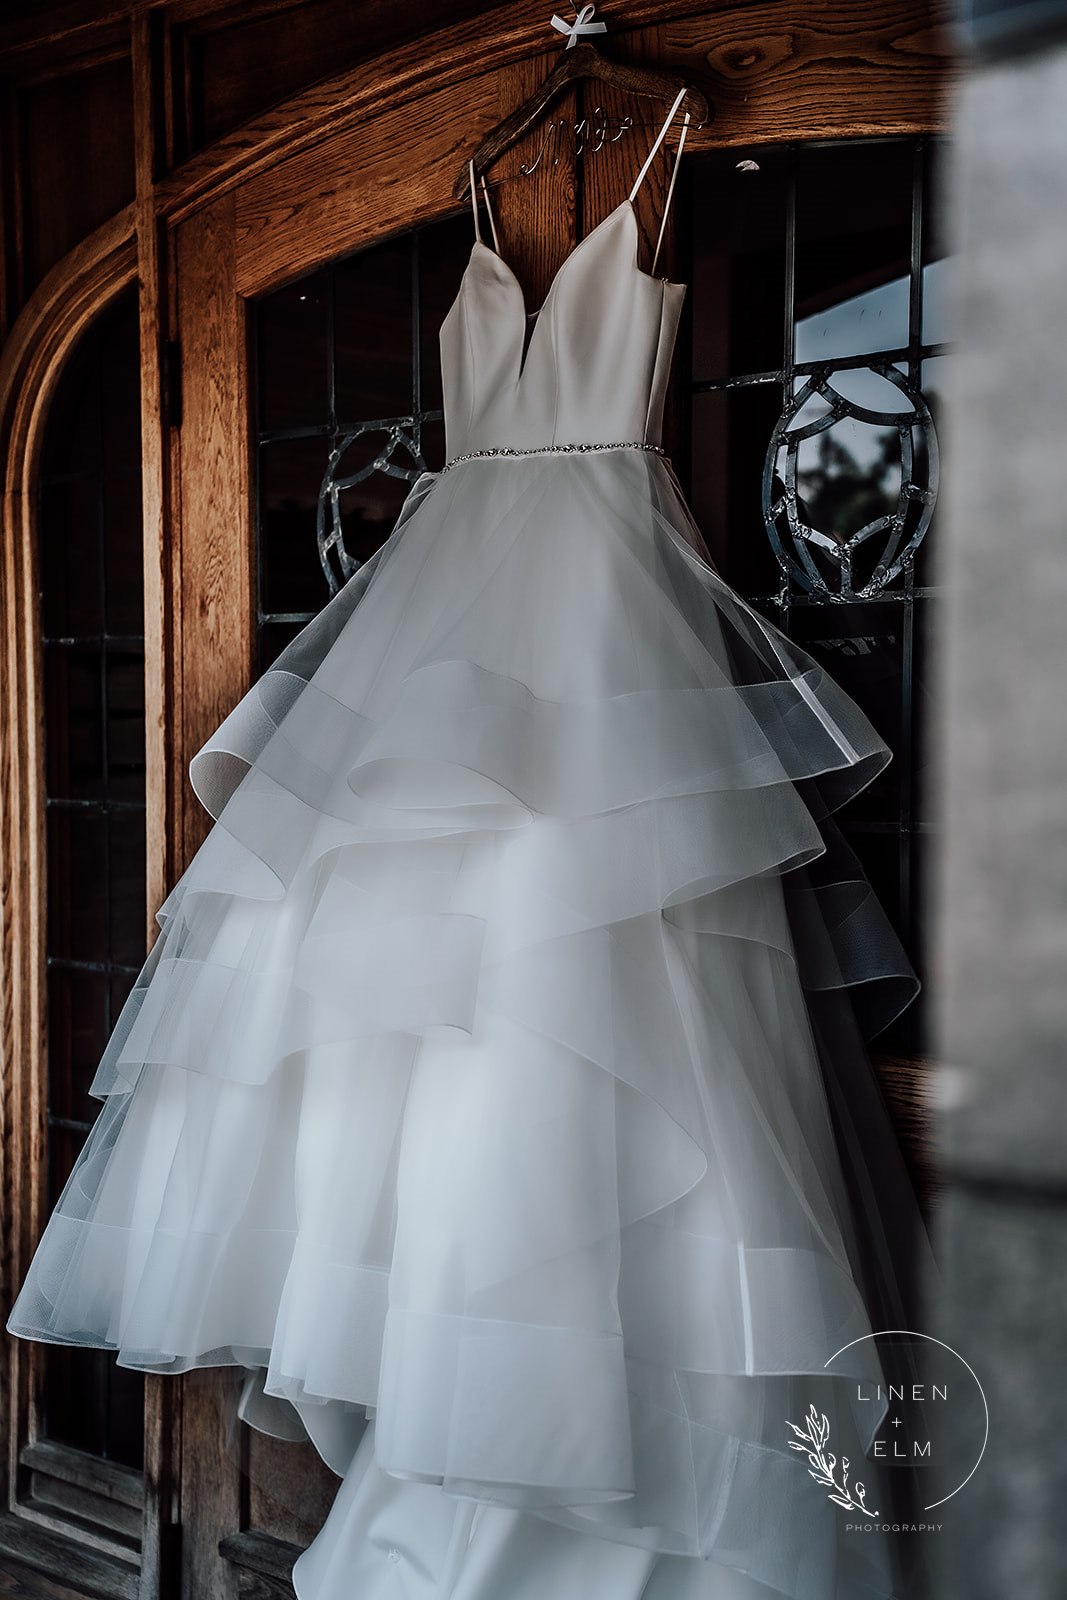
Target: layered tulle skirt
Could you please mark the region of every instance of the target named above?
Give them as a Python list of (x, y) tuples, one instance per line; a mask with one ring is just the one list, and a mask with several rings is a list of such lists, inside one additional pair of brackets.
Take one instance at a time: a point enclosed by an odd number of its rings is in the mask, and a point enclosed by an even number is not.
[[(862, 1043), (907, 1005), (918, 984), (896, 937), (830, 816), (888, 762), (889, 750), (855, 704), (812, 659), (739, 599), (710, 566), (668, 466), (643, 452), (473, 462), (418, 483), (391, 538), (261, 677), (192, 762), (192, 782), (216, 824), (158, 913), (160, 932), (95, 1076), (103, 1107), (40, 1243), (8, 1327), (21, 1336), (110, 1347), (123, 1364), (166, 1373), (229, 1362), (255, 1371), (248, 1420), (289, 1413), (349, 1479), (304, 1572), (360, 1545), (337, 1522), (369, 1470), (445, 1505), (526, 1514), (510, 1526), (633, 1561), (684, 1557), (746, 1589), (670, 1587), (671, 1596), (782, 1593), (811, 1600), (894, 1592), (882, 1544), (846, 1548), (838, 1508), (789, 1443), (811, 1405), (874, 1484), (876, 1467), (862, 1460), (887, 1410), (874, 1329), (900, 1310), (904, 1258), (894, 1230), (913, 1201)], [(342, 1594), (321, 1575), (307, 1600)]]

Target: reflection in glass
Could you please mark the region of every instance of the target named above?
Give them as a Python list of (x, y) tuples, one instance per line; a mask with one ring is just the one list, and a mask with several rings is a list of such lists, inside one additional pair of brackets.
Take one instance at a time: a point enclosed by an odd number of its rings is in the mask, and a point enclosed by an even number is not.
[(907, 276), (900, 276), (865, 292), (838, 301), (797, 321), (795, 328), (795, 359), (797, 363), (814, 362), (899, 348), (907, 344), (910, 282)]

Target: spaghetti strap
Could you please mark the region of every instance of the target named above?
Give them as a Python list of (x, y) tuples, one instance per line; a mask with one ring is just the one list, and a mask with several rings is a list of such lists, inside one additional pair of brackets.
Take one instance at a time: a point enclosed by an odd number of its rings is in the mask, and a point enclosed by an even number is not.
[[(469, 162), (470, 187), (475, 234), (477, 242), (482, 243), (477, 198), (477, 184), (473, 157)], [(494, 249), (498, 255), (500, 252), (499, 240), (493, 210), (490, 202), (487, 184), (483, 175), (480, 179), (481, 187), (490, 224)]]
[(484, 175), (480, 180), (487, 213), (489, 219), (495, 252), (500, 255), (500, 244), (493, 210), (490, 200), (489, 192)]
[(475, 176), (474, 159), (470, 158), (469, 165), (470, 189), (475, 236), (477, 242), (483, 242), (481, 234), (477, 200), (477, 186)]
[[(631, 190), (629, 198), (633, 201), (672, 123), (677, 110), (688, 91), (687, 86), (683, 86), (679, 91), (635, 181)], [(687, 113), (686, 121), (690, 120)]]
[(679, 142), (664, 203), (658, 235), (650, 270), (654, 275), (664, 235), (667, 218), (672, 199), (687, 132), (690, 122), (690, 112), (685, 112)]

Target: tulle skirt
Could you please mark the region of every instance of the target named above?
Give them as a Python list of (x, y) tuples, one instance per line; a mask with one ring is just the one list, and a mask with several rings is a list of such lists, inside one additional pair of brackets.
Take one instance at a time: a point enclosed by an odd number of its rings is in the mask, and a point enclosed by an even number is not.
[(416, 1523), (441, 1549), (432, 1595), (815, 1599), (903, 1593), (881, 1541), (849, 1541), (786, 1425), (812, 1405), (873, 1484), (863, 1460), (887, 1409), (873, 1328), (902, 1313), (915, 1203), (862, 1045), (909, 1002), (918, 986), (902, 948), (830, 816), (890, 760), (857, 704), (713, 571), (669, 467), (646, 452), (474, 461), (419, 481), (384, 547), (347, 584), (230, 713), (190, 768), (214, 827), (157, 915), (161, 929), (93, 1082), (102, 1111), (53, 1213), (7, 1326), (32, 1338), (107, 1347), (127, 1366), (171, 1372), (234, 1363), (253, 1372), (243, 1413), (285, 1433), (287, 1414), (346, 1479), (326, 1528), (297, 1570), (301, 1600), (387, 1595), (401, 1555), (371, 1534), (379, 1513)]

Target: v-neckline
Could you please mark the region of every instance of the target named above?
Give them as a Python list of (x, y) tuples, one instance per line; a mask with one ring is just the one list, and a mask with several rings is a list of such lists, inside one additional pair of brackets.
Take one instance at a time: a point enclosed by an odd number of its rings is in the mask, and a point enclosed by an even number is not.
[[(628, 197), (604, 217), (563, 259), (553, 276), (541, 305), (533, 312), (528, 311), (524, 289), (516, 274), (505, 257), (480, 239), (473, 240), (467, 271), (473, 262), (476, 252), (480, 249), (502, 268), (517, 291), (523, 312), (522, 333), (518, 379), (524, 374), (542, 316), (549, 304), (566, 269), (578, 254), (597, 237), (600, 232), (624, 210), (628, 211), (635, 225), (634, 252), (634, 268), (639, 271), (636, 264), (637, 248), (636, 213), (632, 199)], [(652, 275), (642, 273), (646, 278)]]
[(620, 204), (602, 218), (599, 223), (574, 246), (563, 259), (553, 276), (541, 305), (534, 312), (527, 309), (525, 292), (514, 270), (504, 256), (481, 240), (475, 240), (472, 246), (472, 254), (479, 246), (498, 262), (518, 288), (522, 303), (525, 320), (537, 320), (546, 308), (560, 278), (569, 264), (594, 237), (624, 209), (629, 210), (631, 216), (636, 220), (632, 202), (625, 198)]
[(522, 310), (520, 356), (516, 382), (520, 381), (525, 373), (542, 318), (571, 262), (623, 211), (628, 212), (633, 224), (633, 255), (630, 267), (640, 278), (667, 289), (685, 289), (684, 283), (662, 278), (639, 267), (637, 260), (639, 245), (636, 208), (633, 197), (629, 196), (604, 216), (563, 259), (553, 276), (541, 305), (533, 313), (527, 310), (525, 291), (514, 270), (504, 256), (477, 237), (472, 243), (470, 255), (462, 276), (457, 301), (461, 298), (467, 282), (468, 274), (479, 250), (500, 267), (516, 291)]

